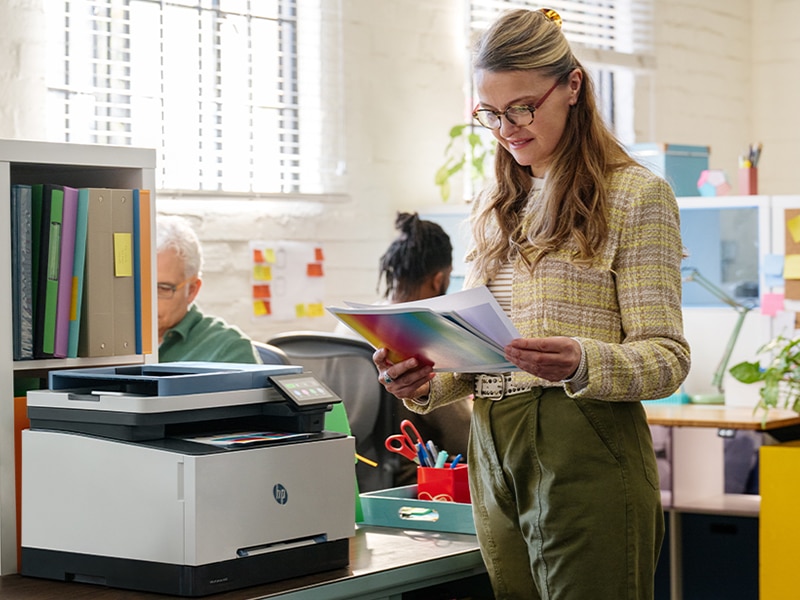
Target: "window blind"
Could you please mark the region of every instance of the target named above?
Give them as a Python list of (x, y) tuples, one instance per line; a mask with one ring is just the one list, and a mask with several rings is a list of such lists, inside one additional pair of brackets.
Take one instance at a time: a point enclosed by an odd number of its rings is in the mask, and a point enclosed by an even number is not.
[(337, 60), (339, 16), (336, 3), (323, 0), (68, 0), (48, 3), (50, 67), (48, 73), (48, 137), (60, 141), (152, 147), (159, 149), (157, 185), (160, 189), (257, 193), (320, 193), (325, 191), (325, 174), (336, 170), (336, 148), (324, 147), (325, 129), (336, 125), (323, 118), (322, 94), (339, 95), (335, 77), (319, 77), (330, 67), (323, 62)]
[(652, 52), (653, 0), (549, 0), (545, 2), (525, 0), (468, 0), (470, 38), (474, 39), (502, 12), (516, 8), (537, 9), (544, 6), (555, 9), (563, 19), (562, 29), (575, 53), (594, 78), (599, 102), (606, 122), (613, 128), (620, 139), (626, 142), (633, 142), (633, 116), (635, 76), (638, 72), (646, 72), (650, 67)]

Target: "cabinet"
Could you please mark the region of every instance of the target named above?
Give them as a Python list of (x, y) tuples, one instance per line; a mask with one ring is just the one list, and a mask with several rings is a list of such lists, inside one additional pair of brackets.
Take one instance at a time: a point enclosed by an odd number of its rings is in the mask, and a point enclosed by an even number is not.
[[(156, 151), (150, 149), (0, 140), (0, 211), (6, 216), (0, 219), (0, 341), (0, 421), (0, 574), (17, 572), (17, 514), (14, 431), (14, 382), (19, 377), (45, 377), (48, 371), (55, 369), (155, 362), (158, 355), (138, 355), (97, 358), (58, 359), (13, 361), (12, 325), (10, 190), (11, 184), (55, 183), (76, 187), (94, 187), (155, 189)], [(157, 339), (157, 321), (152, 319), (153, 339)], [(151, 210), (151, 230), (155, 232), (155, 210)], [(156, 256), (153, 241), (152, 256)]]
[(794, 442), (761, 447), (761, 489), (762, 495), (760, 541), (762, 550), (760, 558), (760, 600), (779, 600), (797, 596), (797, 566), (800, 561), (800, 549), (797, 544), (800, 539), (800, 521), (797, 517), (798, 497), (800, 493), (800, 479), (797, 475), (800, 470), (800, 442)]
[[(670, 599), (712, 598), (708, 587), (695, 596), (689, 579), (697, 580), (705, 574), (714, 579), (712, 566), (715, 555), (718, 559), (723, 548), (744, 567), (726, 563), (724, 570), (727, 578), (733, 570), (742, 583), (738, 588), (741, 593), (744, 587), (755, 588), (755, 578), (759, 571), (759, 555), (762, 562), (761, 581), (764, 586), (764, 558), (776, 553), (770, 540), (765, 540), (762, 531), (760, 549), (757, 534), (761, 503), (772, 506), (783, 498), (775, 489), (762, 484), (761, 495), (725, 494), (724, 482), (723, 438), (718, 433), (733, 430), (765, 431), (778, 441), (800, 438), (800, 415), (790, 410), (772, 409), (762, 421), (762, 413), (743, 407), (700, 405), (661, 405), (645, 403), (649, 424), (672, 427), (671, 492), (662, 492), (662, 502), (668, 514), (669, 530), (669, 544), (661, 552), (668, 552), (670, 571)], [(696, 561), (707, 560), (706, 569), (696, 570)], [(718, 584), (714, 589), (725, 597), (722, 586)], [(715, 585), (704, 579), (702, 585)], [(735, 544), (742, 544), (737, 552)], [(684, 568), (691, 561), (690, 568)]]

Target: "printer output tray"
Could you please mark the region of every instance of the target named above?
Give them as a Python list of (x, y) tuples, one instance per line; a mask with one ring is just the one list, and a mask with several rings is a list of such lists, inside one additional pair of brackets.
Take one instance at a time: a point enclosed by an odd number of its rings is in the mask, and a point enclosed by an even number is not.
[(320, 544), (299, 547), (199, 566), (164, 564), (136, 560), (78, 554), (34, 548), (22, 548), (22, 574), (39, 578), (97, 584), (112, 587), (188, 597), (199, 597), (347, 567), (349, 563), (349, 540), (345, 538)]

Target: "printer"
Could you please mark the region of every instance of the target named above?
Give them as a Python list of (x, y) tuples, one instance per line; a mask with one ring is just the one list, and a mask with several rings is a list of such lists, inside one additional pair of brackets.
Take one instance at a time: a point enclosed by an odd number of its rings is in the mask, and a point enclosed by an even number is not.
[(324, 415), (340, 398), (299, 366), (178, 362), (131, 366), (50, 371), (49, 389), (28, 392), (29, 429), (22, 432), (22, 488), (21, 575), (75, 581), (181, 596), (201, 596), (348, 566), (349, 540), (355, 533), (354, 438), (324, 430)]

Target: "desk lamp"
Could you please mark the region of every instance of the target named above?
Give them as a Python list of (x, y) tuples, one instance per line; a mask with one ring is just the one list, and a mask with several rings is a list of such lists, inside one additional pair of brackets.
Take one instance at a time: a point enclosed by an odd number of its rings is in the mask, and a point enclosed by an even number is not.
[(691, 396), (692, 403), (701, 404), (724, 404), (724, 395), (723, 380), (731, 355), (747, 313), (755, 306), (751, 304), (741, 304), (719, 287), (707, 279), (695, 267), (684, 267), (682, 270), (684, 282), (696, 282), (717, 298), (737, 311), (738, 317), (719, 364), (713, 375), (712, 385), (717, 391), (716, 393), (704, 394), (699, 394)]

